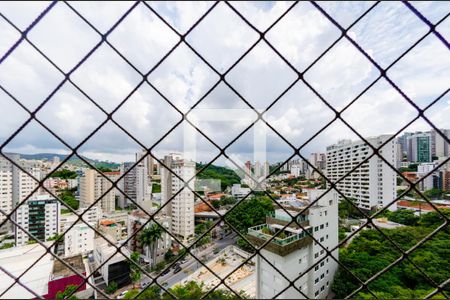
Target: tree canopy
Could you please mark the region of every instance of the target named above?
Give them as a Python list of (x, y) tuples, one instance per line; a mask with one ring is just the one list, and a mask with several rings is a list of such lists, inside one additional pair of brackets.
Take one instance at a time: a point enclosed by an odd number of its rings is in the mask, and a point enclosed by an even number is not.
[(77, 172), (66, 169), (60, 169), (62, 170), (58, 170), (52, 173), (51, 173), (49, 177), (55, 178), (68, 179), (75, 179), (78, 177), (78, 173), (75, 173)]
[[(220, 180), (221, 184), (221, 191), (225, 190), (229, 186), (235, 184), (240, 183), (241, 179), (234, 171), (228, 168), (214, 165), (210, 165), (196, 176), (199, 179), (215, 179)], [(198, 171), (205, 166), (202, 164), (197, 164), (197, 171)]]
[[(350, 244), (347, 248), (340, 249), (339, 260), (360, 279), (365, 281), (399, 258), (402, 254), (391, 243), (376, 230), (363, 230)], [(378, 298), (423, 298), (435, 289), (433, 285), (414, 267), (412, 263), (405, 259), (394, 267), (369, 284), (369, 288)], [(408, 256), (421, 270), (437, 283), (441, 283), (450, 278), (450, 265), (446, 262), (450, 256), (450, 237), (447, 227), (414, 251)], [(407, 226), (388, 230), (381, 230), (404, 251), (408, 250), (427, 236), (438, 226), (444, 222), (443, 218), (438, 213), (433, 212), (422, 215), (415, 226)], [(336, 298), (344, 298), (360, 286), (358, 281), (343, 269), (339, 268), (332, 286)], [(373, 298), (371, 294), (364, 290), (357, 294), (356, 298)], [(397, 213), (398, 218), (405, 217), (401, 213)], [(445, 210), (444, 213), (449, 216), (450, 210)], [(401, 220), (408, 220), (407, 217)]]
[(265, 223), (265, 219), (269, 212), (274, 212), (274, 202), (269, 197), (265, 196), (259, 196), (257, 197), (252, 197), (241, 201), (226, 217), (226, 219), (231, 225), (242, 233), (246, 233), (248, 228), (254, 226)]

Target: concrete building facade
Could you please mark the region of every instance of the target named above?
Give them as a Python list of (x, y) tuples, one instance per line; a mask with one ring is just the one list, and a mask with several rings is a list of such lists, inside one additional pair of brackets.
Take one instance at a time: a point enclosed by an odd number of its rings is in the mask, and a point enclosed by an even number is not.
[[(337, 267), (336, 261), (330, 257), (325, 257), (325, 249), (335, 247), (338, 242), (338, 201), (337, 194), (333, 191), (326, 194), (315, 204), (297, 217), (297, 224), (293, 223), (280, 233), (278, 232), (293, 218), (281, 209), (277, 209), (272, 216), (267, 216), (265, 224), (249, 228), (247, 237), (254, 245), (261, 245), (275, 233), (279, 233), (277, 237), (266, 246), (256, 258), (256, 299), (268, 299), (276, 296), (280, 299), (304, 299), (306, 294), (308, 299), (325, 299), (329, 292)], [(292, 215), (296, 215), (303, 210), (310, 201), (317, 200), (326, 190), (312, 190), (308, 192), (308, 197), (305, 201), (297, 200), (289, 200), (279, 203)], [(280, 272), (290, 280), (295, 280), (302, 273), (314, 265), (314, 269), (309, 271), (296, 281), (296, 285), (304, 295), (292, 287), (278, 295), (283, 289), (288, 286), (288, 281), (282, 276)], [(332, 252), (334, 258), (338, 259), (338, 249)], [(324, 248), (315, 242), (310, 235), (314, 237)], [(271, 264), (279, 270), (274, 269)]]
[[(47, 195), (37, 195), (25, 201), (15, 212), (14, 216), (15, 220), (19, 226), (31, 234), (39, 240), (43, 242), (59, 233), (60, 227), (60, 202), (56, 199)], [(25, 245), (31, 240), (31, 237), (24, 231), (17, 226), (14, 226), (15, 230), (15, 238), (16, 246)]]
[[(361, 209), (369, 210), (375, 207), (382, 207), (393, 201), (396, 196), (396, 174), (394, 170), (381, 159), (378, 155), (374, 155), (337, 184), (338, 189), (348, 198), (353, 198)], [(343, 140), (335, 144), (327, 147), (327, 160), (326, 175), (332, 182), (336, 182), (372, 154), (371, 148), (362, 141), (357, 141)], [(381, 150), (380, 154), (390, 165), (395, 167), (397, 153), (394, 140), (390, 140)], [(390, 138), (389, 134), (366, 139), (372, 145), (378, 148)], [(394, 204), (389, 207), (390, 210), (396, 210), (396, 205)]]

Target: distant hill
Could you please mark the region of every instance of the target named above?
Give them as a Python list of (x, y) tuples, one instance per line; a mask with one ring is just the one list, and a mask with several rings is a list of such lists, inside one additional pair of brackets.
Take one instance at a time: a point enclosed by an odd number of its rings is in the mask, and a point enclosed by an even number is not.
[[(209, 165), (207, 168), (198, 174), (197, 174), (197, 178), (202, 179), (217, 179), (221, 181), (221, 188), (223, 192), (227, 187), (237, 183), (241, 183), (241, 178), (232, 170), (228, 168), (214, 165)], [(196, 166), (197, 172), (205, 165), (197, 163)]]
[[(46, 160), (51, 161), (54, 157), (58, 157), (61, 161), (65, 159), (67, 155), (51, 153), (26, 154), (17, 153), (22, 158), (29, 160)], [(120, 164), (112, 162), (106, 161), (101, 161), (93, 159), (84, 156), (80, 156), (90, 163), (97, 167), (102, 167), (111, 169), (115, 169), (119, 168)], [(68, 163), (79, 165), (87, 165), (77, 156), (72, 156), (68, 161)], [(5, 154), (10, 154), (9, 152)]]

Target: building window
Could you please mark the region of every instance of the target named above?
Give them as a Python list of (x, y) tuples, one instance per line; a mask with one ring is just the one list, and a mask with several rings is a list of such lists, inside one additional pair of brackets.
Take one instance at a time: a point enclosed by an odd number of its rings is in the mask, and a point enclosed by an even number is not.
[(319, 267), (320, 266), (315, 266), (315, 271), (318, 271)]
[(319, 294), (319, 291), (316, 291), (315, 294), (316, 298)]
[(315, 284), (317, 284), (319, 282), (319, 278), (316, 278), (315, 280)]
[(314, 229), (315, 232), (317, 232), (319, 228), (317, 225)]

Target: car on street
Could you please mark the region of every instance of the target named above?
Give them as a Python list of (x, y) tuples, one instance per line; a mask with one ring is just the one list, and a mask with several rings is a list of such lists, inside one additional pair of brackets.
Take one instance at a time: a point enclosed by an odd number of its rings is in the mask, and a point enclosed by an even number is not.
[(150, 282), (146, 281), (148, 282), (141, 282), (141, 288), (143, 289), (148, 286)]
[(175, 274), (181, 271), (183, 269), (179, 266), (176, 268), (175, 268), (173, 273)]
[(180, 262), (175, 263), (172, 267), (172, 269), (176, 269), (176, 268), (180, 267)]
[(123, 299), (128, 292), (128, 290), (126, 290), (122, 292), (117, 296), (117, 299)]
[(159, 275), (163, 276), (167, 275), (170, 271), (170, 268), (167, 268)]

